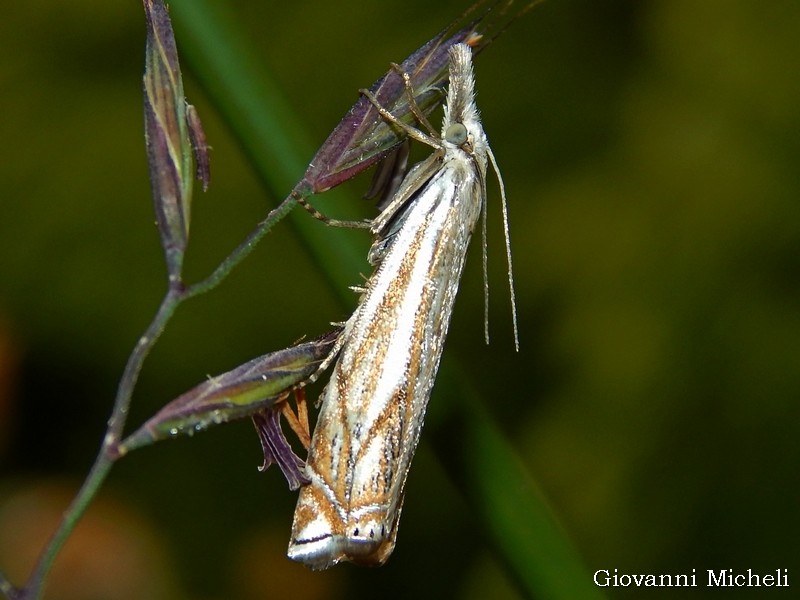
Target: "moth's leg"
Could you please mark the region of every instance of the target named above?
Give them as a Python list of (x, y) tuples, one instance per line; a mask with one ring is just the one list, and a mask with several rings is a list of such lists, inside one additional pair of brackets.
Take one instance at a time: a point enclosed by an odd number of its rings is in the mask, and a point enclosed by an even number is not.
[(304, 388), (296, 388), (294, 391), (295, 400), (297, 407), (297, 412), (295, 415), (290, 406), (288, 400), (281, 403), (281, 411), (283, 415), (290, 427), (294, 432), (305, 449), (309, 448), (311, 439), (305, 390)]
[(372, 220), (358, 221), (349, 221), (334, 219), (327, 216), (319, 211), (314, 207), (303, 197), (296, 192), (292, 190), (291, 195), (299, 204), (315, 218), (323, 222), (327, 225), (335, 227), (369, 229), (372, 224)]
[(413, 88), (409, 74), (402, 69), (397, 63), (391, 63), (391, 68), (403, 78), (405, 88), (405, 92), (409, 103), (409, 108), (419, 123), (425, 127), (431, 137), (438, 138), (439, 134), (431, 124), (420, 108), (416, 101)]
[(403, 122), (396, 117), (384, 107), (380, 103), (374, 95), (368, 90), (360, 88), (359, 92), (367, 98), (375, 107), (383, 118), (389, 123), (404, 131), (410, 138), (430, 146), (437, 149), (442, 148), (442, 142), (436, 137), (432, 137), (408, 124)]

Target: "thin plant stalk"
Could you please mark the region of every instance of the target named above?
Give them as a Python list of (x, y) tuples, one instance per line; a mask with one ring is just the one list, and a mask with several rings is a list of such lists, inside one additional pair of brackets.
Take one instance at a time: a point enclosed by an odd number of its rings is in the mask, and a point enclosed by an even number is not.
[(98, 454), (94, 463), (76, 496), (64, 513), (58, 527), (49, 540), (24, 588), (9, 596), (15, 600), (38, 600), (43, 592), (45, 583), (57, 555), (100, 488), (112, 466), (119, 456), (117, 449), (126, 421), (133, 392), (144, 361), (156, 343), (178, 306), (187, 297), (174, 287), (168, 291), (151, 323), (138, 341), (128, 360), (122, 377), (119, 384), (111, 416)]

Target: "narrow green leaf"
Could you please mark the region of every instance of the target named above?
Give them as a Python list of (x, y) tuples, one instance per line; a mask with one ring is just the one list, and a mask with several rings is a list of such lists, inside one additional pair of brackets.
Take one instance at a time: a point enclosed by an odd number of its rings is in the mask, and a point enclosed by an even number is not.
[(578, 554), (538, 486), (509, 441), (494, 420), (485, 403), (467, 382), (468, 377), (451, 364), (446, 374), (453, 395), (458, 398), (458, 406), (451, 406), (447, 419), (433, 437), (437, 453), (447, 470), (466, 493), (467, 501), (497, 551), (498, 556), (507, 566), (520, 588), (531, 596), (551, 600), (600, 600), (606, 596), (596, 587)]

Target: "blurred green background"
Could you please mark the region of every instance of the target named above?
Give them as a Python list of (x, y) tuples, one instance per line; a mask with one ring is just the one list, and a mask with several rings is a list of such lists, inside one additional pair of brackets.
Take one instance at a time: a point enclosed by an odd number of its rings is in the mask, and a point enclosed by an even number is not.
[[(445, 352), (449, 376), (463, 371), (520, 456), (591, 574), (599, 568), (629, 573), (689, 573), (696, 568), (700, 588), (651, 590), (652, 597), (788, 597), (790, 590), (705, 589), (705, 569), (768, 572), (787, 568), (793, 586), (800, 566), (800, 407), (800, 4), (796, 0), (727, 2), (549, 0), (517, 23), (476, 60), (478, 102), (509, 196), (522, 351), (513, 353), (496, 187), (489, 188), (492, 345), (484, 346), (480, 243), (473, 244)], [(152, 209), (143, 142), (141, 96), (145, 20), (138, 2), (41, 1), (4, 5), (0, 34), (0, 568), (19, 584), (97, 451), (123, 364), (165, 292), (164, 270)], [(141, 450), (119, 463), (52, 574), (51, 598), (339, 598), (361, 594), (397, 597), (518, 598), (522, 594), (496, 559), (448, 466), (448, 448), (458, 446), (444, 423), (462, 399), (436, 386), (430, 419), (410, 475), (397, 548), (387, 566), (373, 571), (344, 566), (316, 575), (284, 559), (294, 499), (277, 469), (259, 475), (260, 447), (249, 422)], [(280, 86), (302, 126), (308, 161), (363, 88), (460, 14), (468, 2), (282, 3), (226, 0), (222, 4), (258, 60)], [(286, 220), (219, 289), (182, 307), (144, 368), (129, 421), (135, 427), (170, 399), (211, 375), (326, 328), (349, 313)], [(183, 54), (187, 96), (199, 109), (212, 149), (212, 189), (195, 197), (186, 279), (193, 282), (208, 273), (281, 198), (264, 191), (244, 154), (198, 84)], [(335, 217), (370, 213), (359, 196), (369, 181), (363, 177), (314, 202)], [(337, 231), (340, 240), (359, 238), (365, 253), (370, 241), (362, 232)], [(638, 598), (641, 590), (613, 588), (609, 598)], [(181, 20), (176, 18), (177, 42), (182, 54)]]

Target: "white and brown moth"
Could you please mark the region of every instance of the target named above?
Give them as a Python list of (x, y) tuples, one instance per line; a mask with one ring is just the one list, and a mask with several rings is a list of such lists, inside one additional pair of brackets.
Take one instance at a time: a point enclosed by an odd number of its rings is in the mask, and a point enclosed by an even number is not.
[[(411, 137), (434, 147), (434, 154), (411, 169), (371, 228), (377, 237), (370, 251), (370, 261), (378, 267), (366, 285), (358, 308), (347, 322), (340, 338), (337, 361), (321, 399), (321, 408), (308, 455), (306, 473), (311, 483), (302, 487), (295, 513), (288, 556), (315, 569), (323, 569), (345, 560), (364, 565), (381, 565), (393, 551), (407, 473), (419, 438), (426, 407), (437, 372), (470, 237), (485, 206), (487, 164), (490, 158), (497, 171), (474, 101), (474, 84), (470, 46), (458, 43), (449, 50), (449, 85), (441, 137), (431, 130), (430, 136), (397, 122)], [(394, 122), (392, 115), (378, 106), (383, 117)]]

